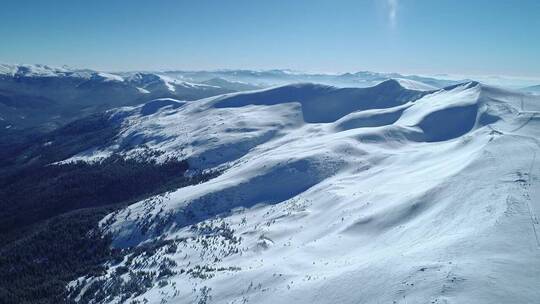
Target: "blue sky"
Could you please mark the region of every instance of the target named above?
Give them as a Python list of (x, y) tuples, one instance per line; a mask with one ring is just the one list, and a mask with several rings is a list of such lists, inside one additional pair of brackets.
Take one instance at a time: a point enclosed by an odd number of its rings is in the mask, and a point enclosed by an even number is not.
[(441, 73), (479, 75), (507, 75), (540, 77), (540, 1), (536, 0), (327, 0), (213, 0), (174, 1), (106, 0), (80, 1), (2, 0), (0, 15), (0, 62), (13, 63), (39, 63), (111, 70), (248, 68), (258, 69), (285, 68), (308, 71), (338, 72), (363, 70), (426, 74)]

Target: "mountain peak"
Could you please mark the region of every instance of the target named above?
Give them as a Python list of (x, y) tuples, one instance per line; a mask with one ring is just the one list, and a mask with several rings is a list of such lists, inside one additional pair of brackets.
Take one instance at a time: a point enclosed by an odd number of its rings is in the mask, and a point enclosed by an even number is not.
[(392, 78), (383, 81), (376, 86), (376, 87), (385, 88), (404, 88), (401, 84), (397, 79)]

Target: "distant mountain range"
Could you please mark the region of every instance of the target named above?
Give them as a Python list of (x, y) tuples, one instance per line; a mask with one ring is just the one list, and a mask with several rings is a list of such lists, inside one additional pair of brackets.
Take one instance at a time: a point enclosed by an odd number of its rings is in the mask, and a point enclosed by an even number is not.
[(456, 84), (462, 81), (449, 80), (410, 75), (403, 75), (396, 73), (378, 73), (365, 71), (353, 73), (335, 74), (313, 73), (296, 72), (288, 70), (270, 70), (264, 71), (242, 70), (219, 70), (215, 71), (169, 71), (163, 72), (164, 74), (181, 79), (187, 79), (191, 81), (202, 81), (209, 78), (220, 78), (232, 81), (254, 84), (265, 87), (279, 85), (302, 82), (306, 82), (330, 85), (341, 87), (367, 87), (372, 86), (389, 79), (407, 79), (423, 83), (437, 88), (441, 88), (449, 85)]
[(51, 130), (77, 118), (116, 107), (143, 103), (156, 98), (169, 97), (185, 100), (193, 100), (225, 93), (237, 91), (221, 86), (189, 83), (153, 73), (133, 73), (120, 75), (87, 70), (75, 70), (64, 68), (57, 68), (40, 65), (0, 65), (0, 129), (5, 132), (30, 128), (38, 128), (42, 130)]
[(417, 89), (438, 89), (458, 82), (417, 76), (406, 76), (398, 74), (385, 74), (368, 72), (348, 73), (339, 75), (299, 73), (283, 70), (256, 71), (244, 70), (198, 71), (132, 72), (108, 73), (84, 69), (73, 69), (65, 67), (52, 67), (44, 65), (18, 65), (0, 64), (0, 134), (9, 133), (32, 128), (37, 131), (52, 130), (74, 119), (116, 107), (140, 104), (158, 98), (173, 98), (181, 100), (194, 100), (226, 93), (252, 90), (291, 83), (308, 82), (344, 87), (368, 87), (392, 78), (406, 80)]

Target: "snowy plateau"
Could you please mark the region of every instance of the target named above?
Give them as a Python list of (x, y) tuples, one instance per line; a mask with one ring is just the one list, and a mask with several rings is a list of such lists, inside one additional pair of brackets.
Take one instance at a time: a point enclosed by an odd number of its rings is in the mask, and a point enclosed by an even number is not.
[[(365, 87), (347, 88), (307, 83), (287, 84), (187, 101), (170, 98), (157, 99), (144, 104), (108, 110), (109, 117), (121, 126), (115, 139), (61, 161), (96, 163), (112, 155), (143, 161), (165, 162), (169, 159), (188, 160), (190, 172), (219, 172), (207, 181), (152, 196), (111, 213), (100, 221), (100, 230), (111, 235), (114, 248), (132, 248), (122, 259), (107, 262), (104, 275), (86, 275), (69, 283), (70, 298), (91, 303), (388, 303), (540, 303), (540, 97), (471, 81), (443, 87), (398, 77)], [(179, 83), (159, 75), (169, 91)], [(132, 75), (129, 80), (143, 90), (144, 79)], [(123, 80), (111, 75), (101, 75), (110, 81)]]

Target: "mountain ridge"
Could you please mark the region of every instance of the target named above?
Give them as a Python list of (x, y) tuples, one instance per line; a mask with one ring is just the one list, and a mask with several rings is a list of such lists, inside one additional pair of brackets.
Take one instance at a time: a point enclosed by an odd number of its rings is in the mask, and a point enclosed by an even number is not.
[[(299, 84), (207, 98), (188, 103), (176, 109), (162, 108), (148, 116), (140, 116), (132, 109), (114, 146), (127, 147), (137, 137), (137, 145), (123, 151), (105, 148), (106, 152), (136, 158), (138, 145), (164, 152), (154, 160), (171, 158), (188, 159), (192, 170), (218, 169), (223, 173), (209, 181), (152, 197), (110, 214), (101, 221), (101, 230), (111, 234), (116, 248), (140, 248), (166, 240), (152, 255), (130, 254), (131, 264), (110, 265), (105, 275), (94, 278), (81, 278), (70, 285), (80, 287), (101, 280), (114, 281), (116, 268), (123, 267), (149, 275), (154, 283), (140, 294), (121, 294), (135, 300), (191, 302), (209, 294), (208, 303), (227, 303), (237, 301), (272, 303), (301, 299), (306, 302), (325, 303), (336, 299), (336, 294), (347, 294), (339, 299), (347, 303), (360, 299), (367, 303), (400, 301), (404, 296), (411, 301), (472, 302), (486, 303), (502, 299), (526, 303), (538, 296), (536, 292), (521, 293), (515, 282), (532, 289), (539, 267), (520, 272), (522, 261), (539, 262), (526, 204), (536, 211), (539, 207), (528, 198), (538, 183), (538, 174), (529, 168), (539, 165), (531, 152), (538, 148), (538, 121), (539, 103), (535, 97), (499, 89), (476, 82), (470, 82), (430, 92), (417, 92), (421, 96), (390, 105), (371, 103), (372, 99), (356, 100), (376, 107), (353, 109), (336, 120), (311, 121), (303, 116), (303, 108), (310, 103), (310, 96), (339, 92), (344, 89), (322, 85)], [(363, 92), (408, 91), (394, 79), (373, 88), (357, 89)], [(489, 297), (492, 288), (484, 286), (479, 273), (491, 273), (500, 291)], [(150, 275), (159, 269), (170, 269), (164, 277)], [(310, 292), (321, 288), (330, 292), (326, 296)], [(369, 288), (355, 289), (351, 282), (360, 282)], [(110, 293), (109, 287), (96, 283), (101, 292)], [(510, 243), (515, 250), (511, 253), (504, 250)], [(504, 272), (498, 271), (499, 263), (506, 265)], [(115, 302), (119, 298), (111, 297), (103, 303)], [(74, 291), (72, 296), (77, 297), (85, 293)], [(518, 176), (531, 176), (526, 182)], [(508, 201), (509, 192), (516, 205)], [(122, 277), (135, 280), (137, 275)], [(343, 100), (335, 99), (326, 106)]]
[[(105, 237), (99, 246), (112, 250), (83, 267), (101, 270), (70, 278), (66, 291), (69, 300), (81, 303), (163, 302), (182, 303), (275, 303), (384, 302), (487, 303), (498, 302), (529, 303), (539, 296), (534, 280), (540, 273), (535, 218), (540, 208), (537, 202), (540, 159), (536, 157), (540, 143), (540, 101), (538, 97), (471, 81), (438, 88), (398, 78), (378, 81), (372, 86), (361, 88), (299, 82), (187, 100), (170, 96), (151, 98), (139, 104), (115, 107), (72, 122), (30, 143), (28, 147), (6, 158), (7, 166), (25, 164), (43, 171), (17, 173), (45, 190), (39, 191), (15, 187), (11, 194), (47, 195), (49, 189), (92, 179), (64, 193), (69, 196), (85, 190), (98, 197), (112, 194), (102, 189), (103, 180), (121, 178), (114, 186), (123, 188), (122, 197), (128, 197), (104, 216), (104, 210), (91, 214), (84, 227), (95, 225), (94, 235)], [(192, 82), (186, 74), (182, 81), (171, 75), (125, 74), (151, 89), (172, 92), (170, 86)], [(153, 189), (143, 188), (145, 172), (152, 175), (147, 182)], [(129, 179), (139, 186), (129, 192)], [(488, 287), (485, 283), (485, 274), (492, 278)]]

